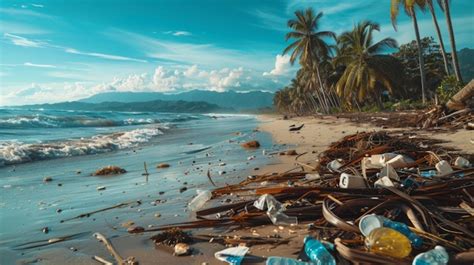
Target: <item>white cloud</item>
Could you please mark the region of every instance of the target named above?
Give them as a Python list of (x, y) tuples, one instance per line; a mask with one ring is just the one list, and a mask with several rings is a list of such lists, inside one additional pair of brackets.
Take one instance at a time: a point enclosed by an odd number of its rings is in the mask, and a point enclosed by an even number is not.
[(28, 62), (26, 62), (25, 61), (24, 66), (34, 67), (43, 68), (56, 68), (56, 66), (47, 64), (36, 64)]
[(272, 30), (285, 32), (289, 30), (287, 28), (287, 23), (288, 19), (272, 13), (267, 12), (260, 10), (255, 10), (251, 13), (255, 16), (260, 20), (260, 24), (257, 24), (257, 26)]
[(93, 52), (85, 52), (81, 51), (71, 48), (65, 48), (65, 52), (73, 54), (83, 55), (101, 58), (106, 59), (124, 61), (130, 61), (141, 62), (145, 63), (148, 61), (144, 60), (127, 57), (115, 55), (106, 54)]
[(192, 34), (191, 32), (185, 31), (167, 31), (163, 33), (168, 34), (170, 34), (174, 36), (191, 36)]
[(4, 38), (8, 39), (11, 43), (18, 46), (29, 47), (33, 47), (38, 48), (43, 47), (45, 43), (28, 39), (27, 38), (16, 35), (11, 34), (9, 33), (5, 33), (4, 36)]
[(198, 69), (197, 65), (194, 65), (190, 66), (187, 70), (186, 69), (183, 73), (185, 77), (191, 77), (197, 74), (199, 70)]
[(35, 3), (31, 4), (31, 6), (39, 8), (43, 8), (45, 6), (41, 4), (33, 4)]
[(273, 69), (269, 72), (264, 72), (263, 75), (266, 76), (271, 76), (269, 75), (276, 76), (280, 76), (289, 74), (292, 68), (290, 61), (290, 56), (288, 55), (277, 55), (276, 57), (275, 64), (275, 68)]

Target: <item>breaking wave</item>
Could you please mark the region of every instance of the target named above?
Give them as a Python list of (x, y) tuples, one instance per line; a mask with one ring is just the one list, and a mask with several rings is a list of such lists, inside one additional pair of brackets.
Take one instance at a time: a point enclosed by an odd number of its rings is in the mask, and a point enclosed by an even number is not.
[(58, 141), (43, 143), (26, 143), (11, 141), (0, 142), (0, 166), (57, 158), (102, 153), (133, 147), (139, 144), (148, 142), (154, 137), (163, 134), (161, 128), (142, 128), (129, 131), (103, 135), (97, 135), (89, 138), (85, 138), (62, 141)]

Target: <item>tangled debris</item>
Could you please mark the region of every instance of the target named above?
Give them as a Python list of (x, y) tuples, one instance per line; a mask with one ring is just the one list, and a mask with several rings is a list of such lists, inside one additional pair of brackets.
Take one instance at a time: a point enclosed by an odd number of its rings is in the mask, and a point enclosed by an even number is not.
[(241, 144), (242, 147), (248, 149), (253, 149), (258, 148), (260, 147), (260, 143), (259, 142), (254, 140), (255, 141), (249, 141)]
[[(472, 263), (472, 254), (469, 249), (474, 248), (474, 217), (472, 209), (474, 205), (474, 171), (472, 154), (460, 154), (453, 150), (442, 148), (437, 140), (425, 139), (411, 133), (403, 132), (364, 132), (347, 136), (331, 145), (325, 152), (321, 153), (315, 165), (298, 162), (300, 171), (293, 170), (277, 174), (266, 174), (249, 178), (236, 185), (228, 185), (212, 191), (214, 200), (224, 196), (255, 196), (251, 200), (232, 199), (237, 202), (201, 210), (196, 212), (198, 220), (149, 229), (144, 231), (181, 231), (169, 229), (189, 229), (211, 227), (220, 227), (239, 228), (270, 224), (280, 225), (279, 220), (285, 220), (281, 225), (294, 225), (285, 221), (296, 219), (298, 224), (307, 224), (318, 229), (312, 229), (308, 232), (318, 240), (324, 239), (334, 244), (334, 249), (330, 252), (339, 263), (351, 262), (360, 263), (393, 263), (408, 264), (417, 255), (433, 249), (436, 245), (443, 246), (450, 255), (450, 260), (459, 263), (467, 260)], [(373, 213), (381, 219), (400, 224), (391, 227), (405, 227), (400, 237), (405, 237), (412, 233), (423, 239), (423, 243), (406, 251), (407, 256), (402, 258), (381, 254), (367, 245), (368, 240), (361, 231), (361, 219)], [(266, 196), (265, 200), (273, 202), (269, 209), (256, 207), (259, 196)], [(229, 244), (240, 244), (246, 240), (240, 237), (238, 241), (223, 241)], [(266, 243), (279, 244), (282, 240), (277, 239)], [(259, 243), (254, 237), (248, 240)]]
[(123, 174), (127, 172), (126, 170), (117, 166), (113, 166), (109, 165), (94, 172), (93, 176), (103, 176), (112, 175)]
[(180, 243), (190, 243), (193, 241), (189, 234), (189, 233), (183, 231), (183, 230), (176, 228), (172, 228), (165, 231), (155, 235), (150, 238), (150, 239), (154, 241), (156, 245), (163, 244), (172, 247), (177, 244)]

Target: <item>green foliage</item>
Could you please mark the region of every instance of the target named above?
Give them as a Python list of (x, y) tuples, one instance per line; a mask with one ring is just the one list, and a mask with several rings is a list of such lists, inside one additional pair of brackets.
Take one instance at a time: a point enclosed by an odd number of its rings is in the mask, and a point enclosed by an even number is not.
[[(421, 92), (420, 74), (418, 58), (418, 46), (415, 40), (409, 43), (401, 45), (398, 52), (393, 54), (397, 58), (400, 60), (404, 73), (405, 78), (404, 86), (394, 95), (398, 98), (409, 98), (416, 99), (421, 96)], [(425, 64), (425, 70), (427, 83), (427, 87), (426, 87), (428, 94), (434, 94), (437, 87), (438, 87), (445, 75), (444, 64), (443, 58), (439, 46), (432, 37), (426, 37), (421, 40)]]
[(444, 78), (439, 86), (436, 91), (438, 96), (438, 98), (440, 101), (440, 103), (445, 103), (454, 95), (461, 89), (463, 88), (463, 84), (457, 80), (455, 76), (451, 75)]

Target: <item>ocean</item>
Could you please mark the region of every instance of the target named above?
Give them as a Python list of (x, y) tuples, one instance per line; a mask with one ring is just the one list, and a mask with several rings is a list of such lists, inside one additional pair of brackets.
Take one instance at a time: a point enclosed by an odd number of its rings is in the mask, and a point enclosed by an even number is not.
[[(219, 186), (236, 183), (250, 175), (259, 173), (258, 168), (269, 161), (262, 153), (262, 149), (271, 150), (277, 149), (268, 134), (254, 130), (258, 125), (255, 115), (212, 114), (188, 114), (133, 112), (98, 112), (47, 110), (0, 109), (0, 254), (3, 264), (32, 256), (39, 251), (46, 251), (48, 247), (19, 250), (14, 247), (25, 242), (85, 232), (84, 236), (72, 241), (58, 244), (75, 245), (86, 244), (93, 232), (101, 232), (110, 235), (127, 235), (126, 229), (121, 224), (131, 221), (145, 227), (188, 221), (193, 218), (193, 213), (187, 210), (187, 204), (196, 194), (196, 189), (213, 189), (206, 175), (209, 169), (214, 181)], [(128, 173), (112, 176), (92, 176), (94, 171), (107, 165), (114, 165), (124, 168)], [(95, 214), (88, 217), (61, 222), (81, 214), (127, 202), (141, 201), (140, 203)], [(259, 150), (246, 150), (240, 147), (240, 143), (249, 140), (257, 140), (263, 145)], [(171, 168), (163, 169), (155, 168), (160, 163), (169, 163)], [(150, 175), (144, 176), (144, 162)], [(53, 181), (43, 182), (44, 177), (51, 177)], [(46, 227), (49, 231), (48, 235), (41, 230)]]

